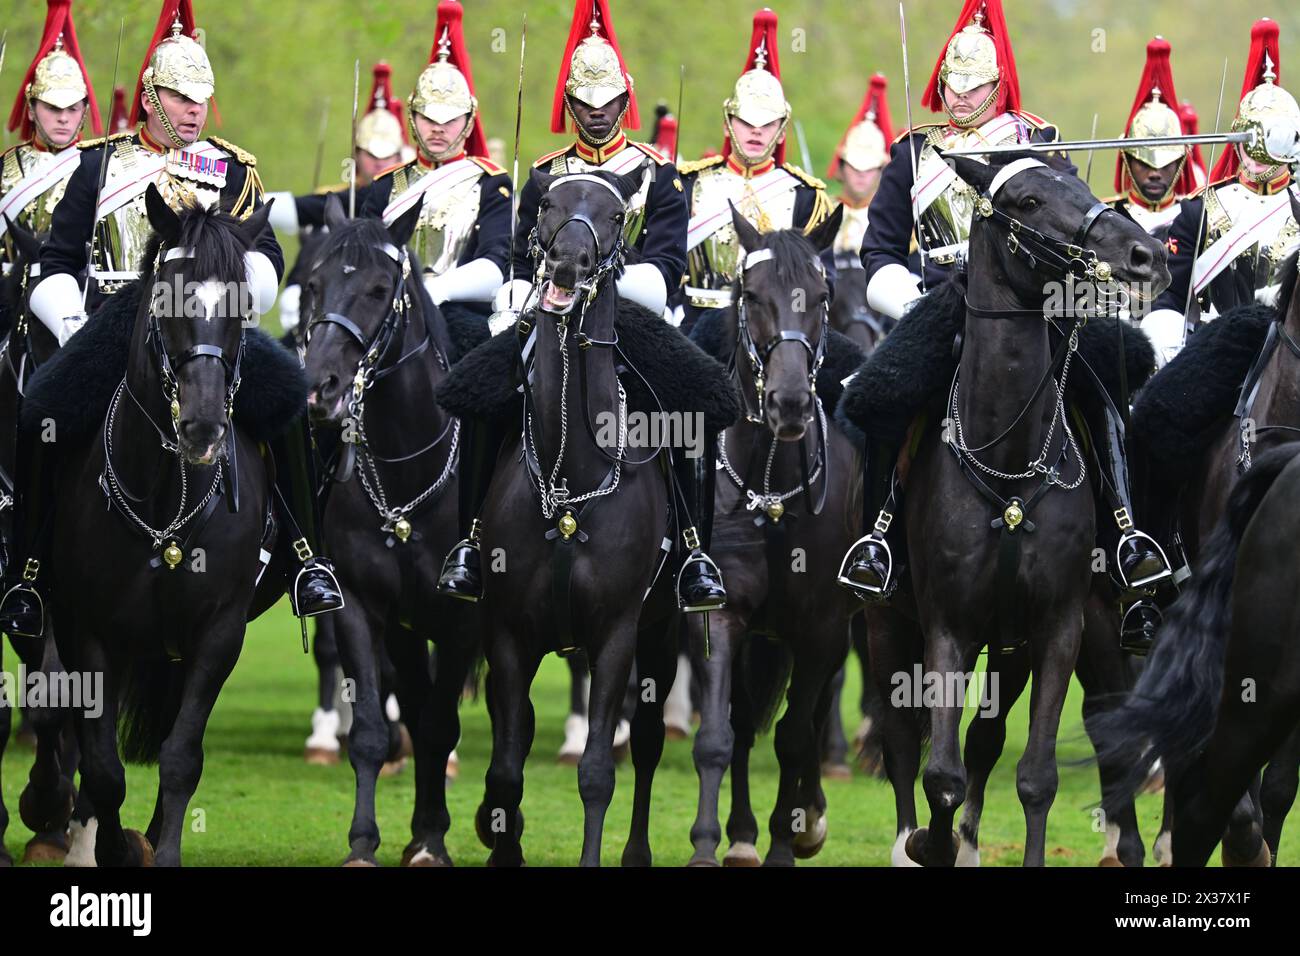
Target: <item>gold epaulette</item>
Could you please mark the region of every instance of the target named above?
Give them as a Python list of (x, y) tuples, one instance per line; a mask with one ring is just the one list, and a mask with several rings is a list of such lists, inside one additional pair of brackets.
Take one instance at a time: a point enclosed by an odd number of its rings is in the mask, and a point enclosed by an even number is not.
[(493, 176), (506, 174), (506, 170), (498, 165), (490, 159), (481, 157), (471, 156), (468, 158), (474, 163), (479, 166), (488, 174)]
[(892, 141), (891, 146), (900, 143), (910, 135), (937, 128), (947, 126), (943, 123), (929, 123), (915, 126), (902, 132)]
[(670, 162), (669, 158), (650, 145), (638, 142), (631, 142), (630, 144), (644, 153), (652, 159), (659, 165), (668, 165)]
[(784, 170), (794, 176), (805, 184), (815, 189), (824, 191), (826, 187), (825, 182), (811, 175), (792, 163), (785, 163), (781, 166)]
[(1207, 183), (1186, 196), (1182, 199), (1203, 199), (1206, 193), (1210, 190), (1221, 186), (1230, 184), (1237, 181), (1237, 176), (1233, 174), (1221, 178)]
[(567, 153), (570, 147), (565, 147), (542, 156), (532, 164), (534, 168), (538, 168)]
[(256, 167), (256, 159), (253, 154), (234, 144), (224, 139), (215, 136), (211, 136), (207, 139), (218, 147), (232, 153), (237, 160), (242, 164), (249, 167)]
[(1023, 110), (1015, 110), (1015, 114), (1026, 121), (1037, 129), (1042, 130), (1049, 127), (1057, 131), (1059, 139), (1059, 129), (1056, 125), (1045, 119), (1036, 115)]
[(1117, 206), (1128, 198), (1127, 194), (1122, 193), (1109, 197), (1101, 198), (1100, 201), (1112, 207)]
[(719, 155), (681, 163), (678, 166), (679, 172), (684, 175), (689, 175), (720, 164), (726, 160), (724, 156)]
[(343, 181), (339, 183), (322, 186), (313, 190), (313, 195), (327, 195), (343, 191), (349, 189), (349, 183)]
[(134, 131), (123, 131), (105, 136), (77, 142), (78, 149), (87, 149), (96, 148), (110, 142), (115, 142), (122, 139), (132, 138), (136, 135)]

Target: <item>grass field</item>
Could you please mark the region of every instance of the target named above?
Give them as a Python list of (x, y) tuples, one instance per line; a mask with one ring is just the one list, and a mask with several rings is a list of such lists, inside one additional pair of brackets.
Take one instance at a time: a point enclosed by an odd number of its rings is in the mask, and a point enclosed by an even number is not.
[[(183, 849), (186, 865), (332, 866), (346, 856), (353, 787), (350, 766), (308, 767), (301, 754), (315, 697), (313, 662), (301, 653), (296, 626), (284, 603), (250, 627), (242, 658), (217, 705), (207, 733), (204, 774), (190, 811), (201, 809), (205, 830), (185, 833)], [(581, 849), (582, 810), (573, 769), (555, 764), (567, 706), (567, 667), (553, 655), (544, 662), (534, 687), (538, 734), (526, 771), (524, 852), (530, 865), (575, 865)], [(1092, 866), (1099, 858), (1103, 838), (1093, 827), (1098, 788), (1094, 767), (1069, 765), (1090, 752), (1080, 723), (1080, 691), (1075, 684), (1062, 719), (1060, 789), (1048, 823), (1048, 865)], [(893, 799), (887, 783), (859, 775), (848, 781), (827, 781), (829, 838), (821, 855), (801, 866), (888, 865), (894, 830)], [(694, 816), (697, 789), (689, 742), (668, 742), (656, 779), (650, 832), (656, 865), (681, 866), (690, 856), (689, 829)], [(461, 775), (448, 794), (453, 822), (447, 845), (457, 865), (481, 865), (488, 855), (475, 838), (472, 823), (490, 753), (489, 721), (482, 700), (462, 706)], [(1020, 865), (1025, 825), (1015, 790), (1015, 764), (1026, 736), (1027, 694), (1010, 717), (1007, 750), (991, 781), (981, 834), (983, 865)], [(407, 839), (414, 778), (409, 769), (379, 783), (380, 863), (395, 866)], [(17, 861), (30, 834), (18, 818), (17, 801), (32, 758), (31, 751), (12, 743), (3, 760), (3, 795), (12, 817), (5, 844)], [(633, 772), (629, 761), (619, 767), (617, 787), (607, 820), (602, 858), (606, 865), (618, 864), (630, 817)], [(759, 739), (752, 768), (755, 811), (760, 823), (760, 854), (766, 850), (766, 820), (775, 798), (776, 764), (769, 735)], [(124, 822), (143, 830), (151, 813), (156, 784), (156, 768), (130, 767)], [(1139, 800), (1139, 819), (1148, 848), (1159, 825), (1159, 799), (1148, 796)], [(855, 728), (858, 674), (853, 664), (844, 696), (845, 727)], [(16, 658), (6, 645), (5, 668), (16, 669)]]

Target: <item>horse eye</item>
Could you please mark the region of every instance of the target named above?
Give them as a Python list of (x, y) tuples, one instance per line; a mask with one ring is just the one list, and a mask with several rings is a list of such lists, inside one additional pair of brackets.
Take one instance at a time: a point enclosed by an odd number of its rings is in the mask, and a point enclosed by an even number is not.
[(375, 285), (369, 290), (368, 295), (372, 298), (378, 300), (382, 300), (386, 298), (388, 294), (388, 290), (386, 286), (382, 285)]
[(1036, 198), (1030, 196), (1022, 200), (1021, 203), (1022, 208), (1031, 211), (1038, 208), (1040, 204)]

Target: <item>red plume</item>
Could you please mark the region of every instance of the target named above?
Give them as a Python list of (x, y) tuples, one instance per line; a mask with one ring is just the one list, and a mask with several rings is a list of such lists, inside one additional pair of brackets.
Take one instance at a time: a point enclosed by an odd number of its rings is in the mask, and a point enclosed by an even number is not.
[[(1147, 57), (1135, 100), (1123, 135), (1129, 135), (1134, 118), (1142, 107), (1151, 101), (1153, 91), (1159, 89), (1161, 101), (1177, 112), (1178, 106), (1170, 60), (1172, 46), (1162, 37), (1157, 36), (1147, 44)], [(1175, 195), (1188, 195), (1195, 191), (1196, 185), (1194, 170), (1190, 162), (1184, 164), (1179, 180), (1175, 187)], [(1125, 190), (1126, 171), (1125, 154), (1121, 151), (1116, 159), (1115, 189), (1121, 191)]]
[[(179, 17), (181, 24), (181, 34), (194, 39), (197, 29), (192, 4), (193, 0), (165, 0), (151, 41), (140, 69), (129, 119), (131, 127), (139, 124), (144, 118), (141, 103), (141, 99), (144, 93), (143, 75), (158, 44), (170, 35), (173, 22)], [(210, 109), (214, 122), (220, 127), (221, 121), (214, 96), (209, 102)]]
[(659, 122), (653, 144), (655, 148), (665, 155), (671, 161), (675, 161), (677, 153), (677, 138), (679, 125), (677, 118), (670, 114), (663, 117)]
[[(1178, 111), (1182, 125), (1184, 135), (1197, 135), (1199, 131), (1199, 120), (1198, 115), (1192, 103), (1188, 100), (1183, 100), (1178, 107)], [(1199, 170), (1199, 181), (1204, 183), (1209, 175), (1200, 144), (1192, 147), (1192, 148), (1190, 163), (1195, 170)]]
[(28, 119), (26, 93), (29, 84), (33, 81), (37, 65), (54, 48), (59, 37), (63, 39), (63, 50), (78, 62), (88, 94), (88, 112), (94, 135), (102, 135), (102, 124), (91, 81), (77, 41), (71, 10), (71, 0), (47, 0), (48, 7), (42, 39), (37, 53), (20, 84), (18, 94), (6, 128), (11, 131), (21, 128), (20, 137), (25, 140), (31, 139), (36, 131)]
[(992, 35), (996, 50), (998, 67), (1002, 77), (994, 114), (1021, 109), (1020, 91), (1014, 56), (1002, 6), (1001, 0), (965, 0), (964, 6), (948, 41), (941, 52), (930, 79), (922, 95), (922, 104), (934, 113), (944, 112), (939, 76), (948, 45), (962, 29), (974, 22), (974, 15), (982, 10), (984, 16), (983, 27)]
[(391, 79), (393, 69), (386, 61), (380, 61), (373, 68), (373, 80), (366, 113), (371, 112), (377, 109), (386, 109), (397, 119), (402, 131), (403, 142), (409, 142), (409, 136), (406, 127), (403, 103), (394, 96)]
[[(470, 60), (465, 44), (462, 25), (463, 9), (458, 0), (441, 0), (437, 8), (437, 20), (429, 63), (437, 62), (439, 55), (439, 47), (443, 34), (447, 32), (450, 48), (449, 62), (463, 74), (472, 96), (476, 96)], [(472, 129), (465, 141), (466, 155), (485, 158), (489, 156), (480, 110), (475, 111)]]
[(844, 147), (850, 132), (866, 118), (868, 114), (874, 112), (875, 122), (881, 131), (887, 147), (895, 138), (886, 96), (887, 80), (884, 75), (877, 73), (871, 77), (869, 88), (855, 117), (837, 147), (828, 169), (828, 177), (833, 178), (838, 174), (841, 164), (840, 154)]
[[(1276, 83), (1281, 84), (1281, 73), (1279, 28), (1276, 22), (1264, 17), (1253, 25), (1251, 33), (1251, 47), (1242, 87), (1241, 98), (1264, 82), (1266, 55), (1271, 60)], [(1235, 176), (1239, 168), (1238, 148), (1234, 145), (1225, 149), (1218, 161), (1211, 176), (1211, 182)]]
[(120, 85), (114, 88), (112, 109), (108, 129), (109, 134), (115, 134), (129, 129), (129, 121), (125, 89)]
[(628, 106), (623, 118), (622, 128), (634, 130), (640, 128), (640, 118), (635, 95), (622, 53), (617, 40), (608, 0), (576, 0), (571, 28), (561, 64), (554, 97), (551, 126), (552, 133), (565, 133), (567, 113), (565, 106), (566, 86), (570, 74), (572, 57), (579, 44), (590, 35), (593, 16), (597, 18), (600, 28), (600, 34), (614, 49), (628, 88)]
[[(764, 8), (754, 13), (752, 33), (742, 74), (754, 69), (757, 62), (757, 52), (761, 44), (765, 46), (765, 69), (779, 80), (780, 76), (779, 58), (778, 19), (777, 14), (769, 8)], [(779, 166), (785, 163), (785, 142), (777, 146), (772, 157)], [(729, 135), (724, 141), (723, 156), (729, 156), (733, 150)]]

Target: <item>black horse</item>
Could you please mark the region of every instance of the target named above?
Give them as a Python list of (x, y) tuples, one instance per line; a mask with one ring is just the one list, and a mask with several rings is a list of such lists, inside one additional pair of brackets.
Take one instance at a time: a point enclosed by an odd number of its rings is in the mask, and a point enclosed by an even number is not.
[(493, 726), (493, 752), (475, 825), (496, 866), (521, 864), (523, 766), (535, 731), (529, 688), (545, 653), (584, 646), (592, 667), (587, 745), (577, 770), (585, 814), (582, 865), (599, 865), (603, 822), (615, 785), (612, 741), (634, 655), (639, 679), (656, 690), (639, 698), (632, 740), (636, 779), (632, 835), (623, 861), (649, 864), (648, 825), (650, 783), (663, 743), (662, 705), (673, 683), (676, 653), (658, 627), (638, 641), (639, 625), (645, 630), (642, 604), (662, 563), (661, 542), (672, 537), (665, 475), (656, 456), (639, 464), (620, 437), (612, 448), (600, 442), (591, 424), (601, 414), (625, 414), (627, 404), (616, 371), (614, 324), (619, 302), (613, 279), (622, 263), (625, 206), (640, 184), (633, 178), (604, 173), (556, 178), (534, 169), (543, 196), (536, 233), (540, 304), (522, 320), (535, 325), (524, 431), (498, 458), (483, 516), (482, 548), (487, 572), (483, 600), (488, 705)]
[[(816, 377), (829, 346), (828, 285), (818, 253), (831, 245), (841, 222), (834, 214), (806, 237), (795, 230), (761, 234), (733, 209), (733, 223), (743, 252), (725, 331), (734, 348), (731, 363), (748, 418), (727, 430), (718, 450), (724, 478), (715, 505), (714, 554), (728, 584), (728, 608), (714, 614), (709, 633), (697, 618), (685, 621), (702, 690), (701, 722), (693, 747), (701, 794), (692, 833), (693, 865), (714, 865), (720, 835), (717, 804), (723, 772), (732, 766), (732, 808), (726, 831), (732, 844), (724, 860), (730, 865), (757, 865), (757, 824), (749, 802), (748, 755), (756, 730), (771, 719), (789, 680), (788, 706), (774, 732), (781, 779), (769, 826), (772, 841), (765, 864), (786, 865), (818, 853), (827, 835), (826, 800), (821, 787), (820, 746), (832, 698), (832, 680), (846, 658), (849, 620), (859, 603), (835, 583), (836, 559), (850, 545), (861, 522), (860, 462), (851, 441), (829, 423), (816, 389)], [(733, 685), (733, 666), (743, 674)]]
[[(416, 788), (411, 840), (402, 855), (402, 865), (451, 865), (444, 840), (449, 824), (443, 769), (460, 733), (457, 706), (478, 646), (477, 607), (441, 595), (436, 589), (440, 559), (458, 539), (456, 477), (460, 423), (437, 406), (433, 392), (448, 372), (449, 340), (443, 316), (424, 292), (421, 266), (405, 247), (420, 216), (418, 207), (387, 228), (379, 220), (348, 220), (333, 199), (325, 209), (329, 232), (304, 283), (302, 300), (310, 413), (315, 430), (340, 430), (332, 486), (326, 502), (324, 532), (336, 552), (350, 557), (337, 571), (347, 601), (333, 626), (345, 676), (356, 683), (348, 753), (357, 779), (348, 864), (373, 865), (380, 838), (374, 807), (376, 778), (391, 749), (391, 727), (385, 715), (381, 673), (384, 650), (395, 670), (399, 703), (414, 744)], [(431, 675), (428, 641), (437, 642), (436, 675)]]
[[(952, 383), (943, 426), (920, 439), (909, 467), (904, 515), (915, 607), (871, 610), (872, 665), (884, 695), (901, 690), (928, 707), (932, 747), (922, 784), (932, 812), (930, 826), (914, 831), (913, 783), (919, 766), (921, 729), (915, 709), (887, 708), (886, 757), (900, 818), (894, 861), (939, 865), (978, 861), (978, 825), (988, 776), (1002, 748), (996, 720), (976, 719), (962, 762), (958, 724), (980, 649), (991, 647), (985, 707), (1007, 711), (1033, 674), (1029, 739), (1018, 769), (1017, 788), (1027, 819), (1025, 865), (1044, 865), (1047, 815), (1057, 788), (1055, 744), (1061, 709), (1078, 653), (1085, 602), (1089, 593), (1095, 510), (1083, 459), (1066, 418), (1063, 397), (1068, 355), (1077, 340), (1067, 318), (1054, 348), (1044, 307), (1050, 291), (1074, 269), (1077, 279), (1108, 288), (1110, 280), (1164, 287), (1169, 281), (1162, 248), (1134, 224), (1117, 216), (1097, 215), (1097, 201), (1080, 180), (1025, 155), (992, 165), (950, 157), (958, 175), (981, 195), (971, 230), (965, 328), (958, 371)], [(952, 829), (956, 810), (965, 801), (960, 842)]]
[[(57, 650), (72, 674), (104, 676), (99, 712), (77, 709), (74, 715), (81, 752), (82, 796), (88, 798), (98, 823), (94, 857), (99, 865), (137, 865), (151, 861), (178, 866), (187, 805), (201, 777), (203, 732), (218, 694), (238, 658), (246, 623), (283, 594), (282, 576), (273, 573), (259, 586), (261, 553), (271, 551), (275, 534), (270, 507), (270, 480), (258, 442), (231, 419), (245, 351), (244, 311), (238, 291), (246, 279), (243, 257), (266, 224), (267, 206), (241, 223), (221, 212), (189, 207), (175, 214), (151, 186), (145, 200), (154, 235), (146, 249), (139, 305), (134, 316), (127, 366), (101, 426), (59, 446), (54, 486), (58, 501), (48, 546)], [(159, 763), (159, 792), (147, 836), (123, 829), (120, 818), (126, 780), (117, 747), (119, 728), (125, 758)], [(69, 346), (45, 370), (55, 383)], [(100, 313), (79, 336), (94, 335)]]

